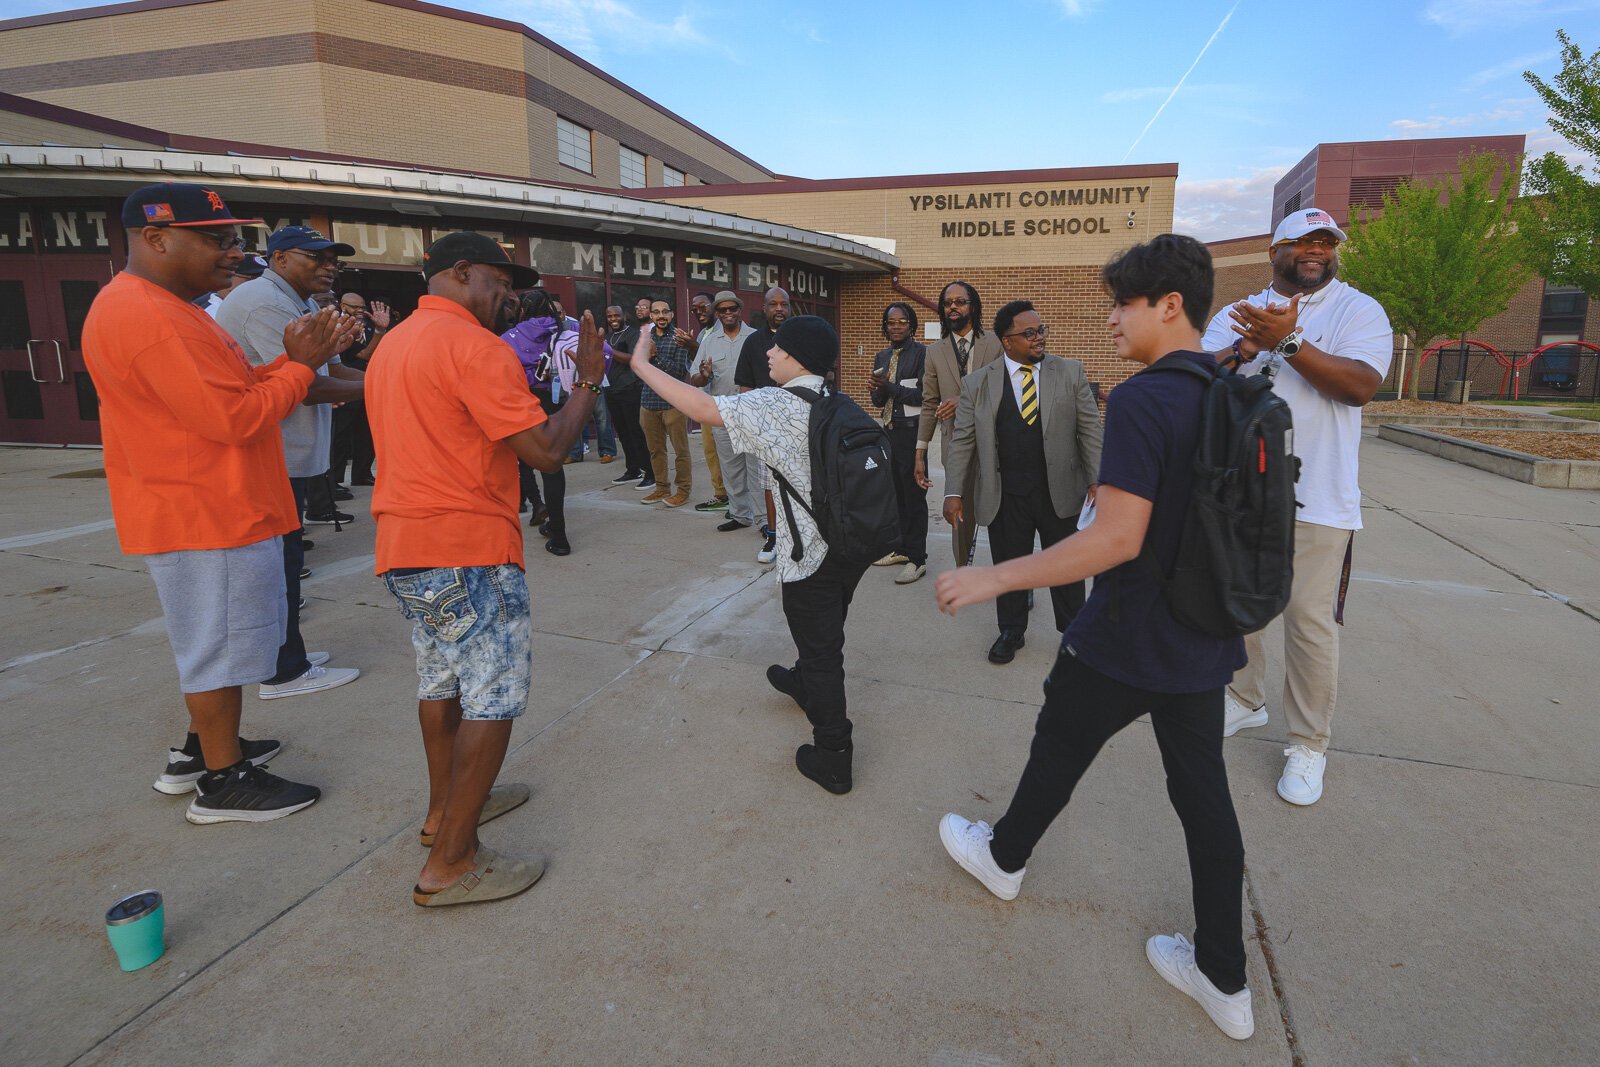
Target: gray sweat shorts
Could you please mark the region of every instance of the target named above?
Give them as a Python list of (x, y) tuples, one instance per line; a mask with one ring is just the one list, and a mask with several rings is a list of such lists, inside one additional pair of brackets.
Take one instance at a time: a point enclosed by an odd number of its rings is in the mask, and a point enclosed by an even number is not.
[(275, 675), (278, 650), (286, 636), (288, 610), (281, 536), (247, 545), (222, 549), (173, 551), (144, 557), (155, 582), (184, 694), (259, 683)]

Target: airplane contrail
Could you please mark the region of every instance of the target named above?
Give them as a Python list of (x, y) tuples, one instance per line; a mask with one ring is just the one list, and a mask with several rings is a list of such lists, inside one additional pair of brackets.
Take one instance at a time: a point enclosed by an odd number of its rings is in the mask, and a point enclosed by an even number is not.
[(1197, 55), (1195, 59), (1159, 107), (1125, 154), (1121, 162), (1125, 162), (1180, 89), (1188, 77), (1192, 73), (1211, 46), (1223, 31), (1242, 0), (1237, 0), (1233, 5)]

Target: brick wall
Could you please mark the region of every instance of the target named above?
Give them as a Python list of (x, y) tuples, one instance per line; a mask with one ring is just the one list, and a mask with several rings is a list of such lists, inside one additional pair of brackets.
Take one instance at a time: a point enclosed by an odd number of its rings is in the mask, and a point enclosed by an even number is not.
[[(1098, 267), (1060, 267), (904, 270), (899, 276), (901, 285), (934, 301), (945, 284), (958, 278), (972, 284), (981, 295), (986, 331), (1000, 307), (1012, 299), (1031, 299), (1051, 331), (1047, 351), (1083, 361), (1089, 381), (1100, 384), (1102, 395), (1137, 369), (1136, 365), (1115, 357), (1105, 320), (1110, 304), (1100, 286)], [(840, 329), (843, 387), (859, 400), (865, 398), (872, 356), (886, 345), (880, 330), (882, 308), (892, 301), (908, 299), (894, 290), (889, 277), (880, 275), (845, 275), (840, 282)], [(937, 312), (916, 304), (919, 323), (938, 322)], [(929, 345), (919, 328), (916, 338)]]

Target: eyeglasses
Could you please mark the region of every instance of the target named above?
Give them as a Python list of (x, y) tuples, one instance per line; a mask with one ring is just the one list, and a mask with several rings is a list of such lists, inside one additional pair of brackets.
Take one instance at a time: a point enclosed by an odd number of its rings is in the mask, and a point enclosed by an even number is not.
[(365, 306), (340, 303), (339, 308), (347, 314), (367, 314), (368, 310)]
[(226, 252), (236, 249), (242, 250), (246, 244), (244, 237), (237, 235), (229, 235), (212, 232), (199, 228), (192, 228), (191, 231), (211, 243), (220, 251)]
[(317, 261), (319, 265), (331, 266), (337, 269), (341, 268), (342, 264), (337, 255), (326, 253), (313, 253), (297, 249), (290, 249), (289, 252)]
[(944, 301), (943, 306), (947, 308), (954, 307), (965, 307), (970, 306), (969, 300), (964, 297), (959, 297), (955, 298), (950, 298)]
[(718, 306), (715, 310), (716, 315), (738, 314), (740, 308), (734, 305)]
[(1020, 337), (1029, 343), (1047, 337), (1050, 328), (1044, 324), (1037, 328), (1031, 328), (1004, 335), (1005, 338)]
[(886, 320), (886, 324), (890, 326), (910, 326), (910, 320), (902, 317), (891, 317)]
[(1308, 235), (1295, 239), (1291, 239), (1278, 242), (1273, 248), (1281, 248), (1287, 246), (1294, 246), (1302, 249), (1321, 248), (1330, 250), (1338, 247), (1341, 241), (1330, 235)]

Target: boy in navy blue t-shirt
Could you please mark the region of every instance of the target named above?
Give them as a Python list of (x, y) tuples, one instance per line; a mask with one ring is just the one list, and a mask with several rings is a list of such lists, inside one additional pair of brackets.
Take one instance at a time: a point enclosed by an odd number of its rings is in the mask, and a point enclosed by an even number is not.
[(1108, 319), (1118, 356), (1146, 366), (1109, 394), (1093, 524), (1046, 550), (991, 567), (966, 567), (940, 575), (936, 590), (940, 609), (950, 614), (1008, 591), (1060, 585), (1096, 576), (1092, 594), (1067, 631), (1050, 674), (1028, 761), (1006, 814), (993, 827), (948, 813), (940, 822), (941, 837), (952, 858), (1003, 900), (1016, 897), (1032, 851), (1106, 741), (1138, 717), (1149, 715), (1166, 770), (1168, 794), (1185, 830), (1196, 922), (1193, 944), (1182, 935), (1152, 937), (1146, 944), (1148, 960), (1167, 981), (1195, 999), (1224, 1033), (1241, 1040), (1254, 1033), (1241, 930), (1243, 844), (1230, 796), (1222, 751), (1223, 689), (1244, 660), (1243, 640), (1211, 638), (1176, 621), (1161, 594), (1161, 582), (1175, 558), (1189, 498), (1204, 384), (1189, 374), (1164, 372), (1156, 363), (1183, 359), (1215, 368), (1200, 342), (1213, 294), (1213, 268), (1208, 250), (1191, 238), (1168, 234), (1128, 250), (1106, 265), (1101, 278), (1114, 303)]

